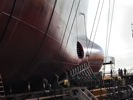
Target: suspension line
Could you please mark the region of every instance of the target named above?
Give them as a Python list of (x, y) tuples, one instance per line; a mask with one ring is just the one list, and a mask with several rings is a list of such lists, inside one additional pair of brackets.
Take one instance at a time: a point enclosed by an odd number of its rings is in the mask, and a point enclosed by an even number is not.
[(110, 41), (110, 37), (112, 25), (113, 17), (114, 8), (115, 0), (113, 0), (112, 12), (111, 17), (110, 19), (110, 10), (111, 0), (109, 0), (109, 5), (108, 16), (107, 29), (106, 41), (105, 52), (105, 56), (108, 56), (109, 45)]
[(91, 47), (90, 53), (91, 55), (91, 51), (93, 47), (95, 38), (96, 36), (97, 31), (99, 24), (99, 22), (101, 17), (102, 9), (103, 11), (104, 0), (103, 0), (102, 5), (100, 11), (99, 17), (98, 20), (95, 31), (94, 36)]

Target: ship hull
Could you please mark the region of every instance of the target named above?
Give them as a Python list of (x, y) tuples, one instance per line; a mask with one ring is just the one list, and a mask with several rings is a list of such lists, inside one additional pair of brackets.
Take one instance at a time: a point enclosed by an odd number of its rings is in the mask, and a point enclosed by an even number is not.
[[(63, 72), (70, 69), (75, 67), (75, 66), (89, 61), (92, 68), (94, 72), (98, 72), (103, 62), (103, 52), (100, 46), (99, 46), (88, 39), (85, 31), (84, 20), (85, 22), (84, 16), (80, 13), (84, 13), (86, 16), (87, 8), (87, 0), (11, 0), (13, 1), (7, 0), (1, 0), (0, 3), (0, 74), (2, 75), (6, 90), (12, 89), (15, 92), (23, 92), (20, 90), (18, 90), (20, 87), (25, 86), (29, 83), (39, 83), (38, 88), (39, 87), (44, 77), (50, 80), (54, 74), (60, 75)], [(77, 51), (79, 45), (81, 51)], [(89, 51), (89, 56), (85, 54)]]

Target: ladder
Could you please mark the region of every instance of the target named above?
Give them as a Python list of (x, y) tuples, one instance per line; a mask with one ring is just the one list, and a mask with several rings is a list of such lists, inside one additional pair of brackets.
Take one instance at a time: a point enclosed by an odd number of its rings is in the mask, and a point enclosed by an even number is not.
[(69, 70), (69, 72), (68, 72), (70, 77), (73, 79), (80, 79), (80, 82), (82, 79), (82, 82), (86, 82), (91, 81), (95, 79), (96, 79), (96, 77), (93, 71), (90, 66), (89, 62), (85, 63), (84, 63), (75, 67), (75, 68)]
[(72, 77), (79, 75), (80, 76), (90, 76), (94, 75), (94, 73), (90, 66), (89, 62), (85, 63), (84, 63), (80, 65), (79, 65), (76, 67), (70, 70), (69, 72)]
[(75, 85), (75, 84), (79, 85), (83, 85), (83, 83), (92, 82), (96, 83), (99, 79), (98, 80), (96, 76), (93, 71), (94, 70), (92, 70), (90, 65), (88, 61), (87, 63), (83, 63), (79, 65), (78, 65), (71, 69), (66, 72), (66, 78), (59, 81), (58, 83), (60, 86), (63, 82), (64, 84), (64, 80), (68, 80), (69, 82), (72, 81), (71, 84)]
[(5, 93), (3, 83), (1, 73), (0, 75), (0, 98), (5, 98)]

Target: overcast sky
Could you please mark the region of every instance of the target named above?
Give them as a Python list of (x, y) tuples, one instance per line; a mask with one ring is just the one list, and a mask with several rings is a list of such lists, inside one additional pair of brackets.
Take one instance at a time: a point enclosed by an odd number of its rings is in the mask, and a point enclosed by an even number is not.
[[(133, 0), (115, 0), (114, 10), (112, 24), (110, 39), (109, 45), (108, 56), (112, 56), (115, 57), (115, 62), (116, 62), (115, 66), (116, 70), (119, 68), (125, 68), (129, 69), (133, 68), (133, 40), (131, 28), (131, 23), (133, 23)], [(102, 47), (105, 53), (106, 37), (107, 33), (108, 15), (109, 0), (104, 0), (103, 10), (102, 11), (96, 35), (95, 40), (94, 38), (94, 34), (96, 29), (96, 26), (98, 22), (98, 18), (100, 14), (100, 11), (103, 0), (101, 0), (98, 12), (98, 15), (95, 24), (93, 32), (93, 35), (91, 39), (92, 40), (94, 39), (94, 41)], [(88, 36), (89, 38), (92, 31), (92, 27), (94, 22), (94, 19), (96, 14), (96, 10), (98, 5), (99, 0), (89, 0), (88, 14), (87, 19), (87, 28)], [(113, 0), (110, 1), (111, 6), (110, 17), (109, 17), (111, 20), (111, 14), (113, 6)]]

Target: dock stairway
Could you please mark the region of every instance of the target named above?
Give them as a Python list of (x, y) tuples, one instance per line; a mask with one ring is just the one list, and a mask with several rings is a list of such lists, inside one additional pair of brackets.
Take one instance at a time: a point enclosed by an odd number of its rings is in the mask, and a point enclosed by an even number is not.
[[(59, 85), (60, 84), (66, 79), (70, 80), (68, 81), (78, 78), (83, 79), (84, 77), (84, 80), (89, 80), (86, 78), (92, 77), (90, 76), (94, 76), (94, 73), (90, 66), (89, 62), (85, 63), (84, 63), (80, 65), (78, 65), (71, 69), (66, 72), (65, 72), (65, 76), (66, 77), (64, 77), (59, 81)], [(64, 76), (64, 74), (63, 76), (62, 74), (62, 76), (59, 77), (61, 77)]]
[(71, 94), (67, 96), (69, 97), (65, 96), (64, 96), (63, 100), (69, 100), (67, 99), (72, 100), (99, 100), (86, 88), (88, 87), (73, 87), (69, 89), (69, 94)]
[(59, 85), (64, 86), (64, 80), (69, 80), (67, 81), (71, 83), (69, 85), (76, 87), (80, 86), (84, 86), (89, 88), (93, 88), (99, 85), (100, 85), (100, 78), (98, 74), (94, 73), (90, 66), (89, 62), (88, 62), (86, 63), (85, 63), (78, 65), (71, 69), (66, 72), (65, 71), (65, 75), (60, 76), (62, 77), (63, 76), (63, 78), (59, 79), (58, 84)]
[(93, 87), (93, 84), (95, 86), (99, 84), (100, 82), (99, 78), (100, 80), (100, 78), (97, 77), (96, 74), (95, 74), (90, 66), (89, 62), (85, 63), (84, 63), (75, 67), (75, 68), (69, 70), (68, 73), (69, 79), (71, 83), (71, 84), (75, 82), (76, 84), (77, 82), (77, 86), (86, 86), (86, 84), (90, 84), (91, 85), (88, 85)]
[(69, 70), (69, 74), (71, 77), (80, 76), (89, 76), (94, 75), (94, 73), (90, 66), (89, 62), (85, 63), (84, 63), (75, 67), (75, 68)]

